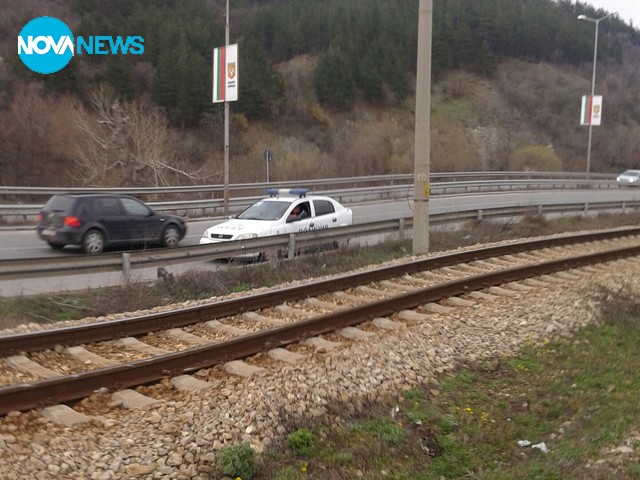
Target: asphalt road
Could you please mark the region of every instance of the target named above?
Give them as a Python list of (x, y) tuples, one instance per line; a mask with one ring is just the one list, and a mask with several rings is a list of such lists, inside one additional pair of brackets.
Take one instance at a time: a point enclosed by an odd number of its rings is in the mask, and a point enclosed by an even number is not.
[[(118, 273), (92, 274), (54, 276), (47, 278), (0, 280), (0, 297), (9, 297), (75, 290), (123, 284), (123, 275)], [(14, 259), (74, 256), (83, 255), (78, 248), (67, 247), (61, 250), (52, 249), (37, 237), (33, 227), (21, 227), (17, 228), (3, 227), (0, 231), (0, 259)], [(395, 218), (411, 215), (410, 202), (404, 201), (384, 204), (384, 208), (377, 204), (353, 206), (354, 216), (360, 224), (378, 219)], [(181, 242), (181, 245), (197, 245), (202, 234), (207, 228), (226, 219), (214, 219), (189, 221), (187, 235)], [(223, 262), (196, 262), (167, 266), (165, 270), (175, 274), (180, 274), (193, 269), (206, 270), (215, 270), (228, 267)], [(131, 279), (135, 281), (152, 280), (158, 277), (158, 268), (145, 268), (132, 271)], [(374, 242), (375, 238), (368, 241)]]
[[(55, 250), (51, 248), (44, 242), (38, 238), (33, 227), (1, 227), (0, 232), (0, 259), (17, 259), (77, 255), (81, 254), (77, 248), (68, 247), (61, 250)], [(368, 222), (383, 219), (412, 215), (409, 201), (402, 202), (389, 202), (381, 205), (376, 204), (353, 206), (354, 216), (354, 221), (358, 223)], [(202, 234), (206, 228), (225, 220), (220, 218), (188, 221), (187, 236), (179, 243), (186, 246), (197, 245)]]
[[(544, 206), (561, 202), (581, 204), (586, 202), (623, 201), (640, 201), (640, 189), (626, 189), (587, 191), (554, 191), (494, 193), (436, 196), (430, 200), (429, 210), (431, 214), (512, 206)], [(118, 273), (51, 277), (46, 279), (0, 280), (0, 296), (29, 295), (33, 294), (122, 284), (122, 275)], [(37, 237), (33, 228), (19, 228), (3, 227), (0, 231), (0, 259), (14, 259), (77, 255), (83, 255), (76, 249), (68, 248), (58, 251), (52, 249)], [(397, 201), (353, 206), (355, 224), (381, 220), (412, 216), (412, 200)], [(197, 245), (202, 232), (210, 226), (225, 219), (210, 219), (188, 221), (188, 232), (181, 245)], [(222, 268), (220, 263), (212, 262), (200, 262), (196, 264), (186, 264), (167, 267), (172, 273), (180, 273), (192, 269), (214, 269)], [(132, 275), (133, 280), (147, 280), (157, 278), (157, 268), (135, 270)], [(367, 243), (373, 243), (372, 239), (367, 239)]]

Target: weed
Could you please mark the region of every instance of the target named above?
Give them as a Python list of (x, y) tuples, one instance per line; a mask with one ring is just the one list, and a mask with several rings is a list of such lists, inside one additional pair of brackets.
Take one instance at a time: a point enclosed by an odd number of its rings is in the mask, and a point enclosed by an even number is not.
[(235, 285), (230, 288), (230, 292), (233, 293), (237, 293), (247, 291), (251, 289), (251, 286), (247, 284), (243, 283), (238, 283), (240, 284)]
[(287, 439), (287, 445), (295, 455), (306, 457), (309, 457), (313, 455), (315, 446), (317, 441), (312, 432), (305, 428), (301, 428), (288, 435)]
[(396, 447), (401, 445), (406, 439), (402, 424), (385, 418), (386, 419), (372, 419), (365, 422), (360, 428), (366, 432), (372, 434), (373, 436), (382, 440), (387, 447)]
[(301, 480), (306, 478), (305, 473), (304, 473), (292, 466), (287, 466), (278, 471), (273, 479), (274, 480)]
[(331, 459), (334, 462), (338, 465), (342, 466), (353, 465), (355, 462), (355, 456), (352, 452), (348, 451), (339, 451), (332, 454)]
[(216, 463), (222, 474), (228, 476), (235, 478), (239, 477), (243, 480), (251, 480), (258, 471), (258, 466), (254, 451), (251, 448), (247, 442), (222, 448), (218, 453), (216, 457)]
[(413, 388), (409, 390), (408, 390), (403, 393), (403, 398), (408, 401), (417, 401), (424, 400), (425, 397), (423, 391), (417, 388)]

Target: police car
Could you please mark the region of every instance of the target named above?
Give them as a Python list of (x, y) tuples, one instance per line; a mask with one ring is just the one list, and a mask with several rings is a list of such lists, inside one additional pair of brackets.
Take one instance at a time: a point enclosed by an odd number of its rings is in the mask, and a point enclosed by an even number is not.
[(276, 235), (312, 231), (319, 231), (332, 228), (351, 225), (353, 221), (352, 209), (345, 207), (331, 197), (315, 195), (308, 195), (308, 189), (267, 189), (268, 197), (261, 199), (230, 220), (208, 228), (203, 234), (199, 241), (200, 245)]

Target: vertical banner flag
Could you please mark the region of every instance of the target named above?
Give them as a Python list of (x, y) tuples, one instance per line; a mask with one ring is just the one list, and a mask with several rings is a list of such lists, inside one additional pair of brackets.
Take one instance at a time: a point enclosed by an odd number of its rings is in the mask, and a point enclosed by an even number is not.
[(233, 101), (237, 101), (238, 97), (238, 80), (237, 43), (226, 47), (215, 48), (213, 52), (213, 103)]
[(593, 125), (598, 127), (601, 123), (602, 105), (602, 95), (592, 96), (585, 96), (582, 97), (582, 105), (581, 110), (580, 125), (585, 126)]

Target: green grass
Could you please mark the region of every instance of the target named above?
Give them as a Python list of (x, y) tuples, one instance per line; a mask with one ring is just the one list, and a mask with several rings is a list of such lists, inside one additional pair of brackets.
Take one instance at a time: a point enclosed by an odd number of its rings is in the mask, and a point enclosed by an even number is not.
[[(614, 457), (607, 451), (621, 445), (640, 425), (640, 360), (640, 304), (628, 295), (614, 295), (614, 299), (601, 324), (578, 332), (575, 339), (525, 347), (517, 357), (499, 359), (498, 365), (488, 370), (484, 365), (471, 365), (439, 380), (439, 385), (426, 385), (406, 391), (397, 398), (384, 401), (340, 426), (322, 425), (308, 427), (304, 434), (315, 439), (314, 454), (305, 465), (305, 475), (291, 478), (328, 479), (366, 478), (372, 480), (392, 479), (433, 480), (465, 479), (492, 480), (564, 480), (571, 479), (600, 480), (623, 480), (639, 478), (640, 443), (636, 443), (634, 456)], [(278, 478), (279, 471), (293, 471), (300, 475), (298, 459), (287, 449), (273, 449), (265, 457), (258, 479)], [(549, 452), (517, 445), (518, 440), (527, 440), (534, 444), (545, 442)]]
[[(82, 296), (75, 298), (63, 294), (59, 295), (43, 295), (27, 297), (15, 299), (2, 299), (0, 302), (0, 319), (19, 318), (23, 324), (29, 322), (42, 323), (54, 322), (62, 320), (73, 320), (82, 318), (86, 316), (90, 310), (91, 300), (86, 296)], [(2, 324), (0, 321), (0, 328)]]

